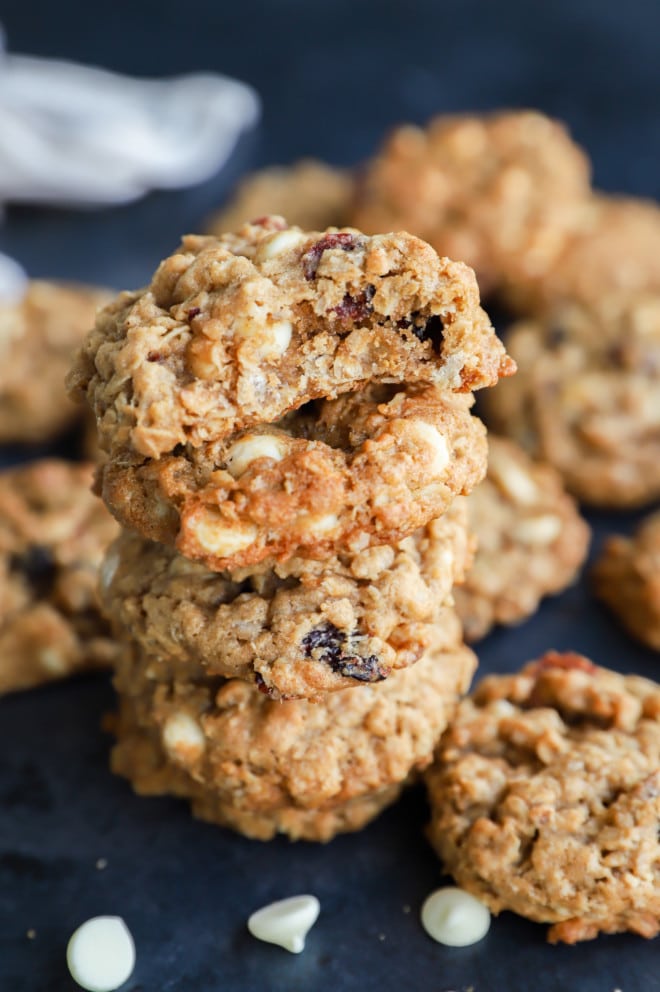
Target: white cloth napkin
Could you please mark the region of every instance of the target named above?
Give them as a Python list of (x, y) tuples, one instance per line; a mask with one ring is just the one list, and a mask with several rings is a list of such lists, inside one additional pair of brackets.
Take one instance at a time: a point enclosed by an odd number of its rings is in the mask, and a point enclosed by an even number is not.
[(151, 189), (184, 187), (212, 176), (228, 158), (241, 131), (255, 124), (261, 111), (258, 96), (250, 86), (219, 74), (199, 73), (162, 80), (143, 80), (64, 61), (0, 53), (0, 204), (10, 202), (41, 203), (70, 206), (100, 206), (132, 201)]

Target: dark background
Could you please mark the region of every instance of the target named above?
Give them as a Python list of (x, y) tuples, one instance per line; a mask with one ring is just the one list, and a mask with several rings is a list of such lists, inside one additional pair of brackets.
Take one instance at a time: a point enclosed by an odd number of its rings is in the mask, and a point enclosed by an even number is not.
[[(660, 988), (660, 946), (631, 936), (610, 937), (573, 948), (546, 946), (543, 928), (503, 913), (484, 942), (456, 951), (431, 943), (417, 922), (420, 904), (442, 875), (421, 831), (427, 815), (419, 789), (358, 835), (341, 837), (327, 846), (253, 842), (192, 820), (182, 803), (137, 798), (106, 770), (109, 741), (98, 729), (103, 714), (113, 706), (109, 681), (101, 676), (0, 700), (0, 992), (72, 992), (63, 957), (68, 935), (87, 917), (105, 912), (124, 916), (136, 939), (138, 957), (129, 992), (369, 992), (375, 990), (537, 992), (657, 992)], [(660, 197), (660, 2), (616, 2), (410, 1), (405, 3), (315, 0), (180, 2), (3, 2), (0, 11), (11, 51), (72, 58), (139, 75), (167, 75), (202, 69), (223, 71), (254, 84), (263, 99), (263, 122), (243, 140), (222, 175), (191, 191), (153, 195), (135, 206), (88, 213), (10, 207), (0, 231), (0, 249), (16, 256), (33, 275), (87, 279), (123, 288), (142, 284), (184, 231), (198, 229), (242, 172), (312, 154), (336, 164), (354, 164), (372, 153), (387, 128), (401, 121), (423, 121), (436, 112), (532, 106), (564, 119), (594, 159), (595, 181), (603, 189)], [(602, 664), (655, 676), (658, 657), (632, 644), (592, 600), (585, 579), (516, 630), (497, 632), (478, 648), (482, 672), (512, 669), (549, 647), (581, 649)], [(305, 891), (319, 895), (323, 911), (303, 954), (296, 957), (251, 939), (244, 928), (248, 913), (270, 900)], [(606, 531), (630, 529), (637, 516), (591, 515), (597, 550)]]

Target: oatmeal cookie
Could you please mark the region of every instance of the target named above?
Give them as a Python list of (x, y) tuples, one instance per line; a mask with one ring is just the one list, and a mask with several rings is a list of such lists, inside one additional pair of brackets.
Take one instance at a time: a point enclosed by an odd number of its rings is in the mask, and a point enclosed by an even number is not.
[(0, 473), (0, 693), (26, 688), (67, 676), (85, 668), (108, 667), (114, 657), (114, 646), (108, 626), (102, 618), (97, 598), (97, 571), (106, 548), (116, 536), (119, 529), (98, 498), (91, 493), (92, 466), (45, 459)]
[(158, 458), (185, 444), (195, 448), (225, 439), (249, 426), (272, 423), (314, 398), (332, 398), (371, 382), (431, 381), (447, 389), (467, 392), (490, 384), (514, 370), (480, 305), (474, 273), (462, 264), (439, 258), (427, 244), (405, 233), (368, 238), (354, 230), (305, 233), (274, 216), (220, 238), (191, 236), (160, 267), (145, 291), (123, 294), (102, 313), (79, 353), (68, 381), (74, 393), (85, 394), (98, 419), (101, 447), (122, 459)]
[(349, 221), (369, 233), (406, 229), (429, 242), (440, 254), (464, 260), (475, 269), (484, 295), (540, 277), (551, 266), (576, 222), (576, 209), (590, 195), (590, 168), (586, 156), (572, 141), (563, 126), (535, 111), (517, 111), (480, 116), (444, 116), (433, 119), (425, 129), (406, 125), (395, 131), (368, 167), (356, 195), (356, 205)]
[(316, 698), (328, 692), (386, 679), (392, 670), (416, 663), (437, 634), (434, 626), (444, 614), (438, 608), (451, 601), (453, 583), (461, 580), (472, 556), (464, 499), (458, 498), (447, 513), (395, 546), (373, 547), (353, 555), (344, 553), (322, 562), (293, 559), (272, 568), (225, 573), (212, 572), (167, 548), (125, 532), (108, 552), (102, 571), (102, 599), (120, 634), (124, 629), (144, 653), (167, 657), (178, 677), (189, 678), (191, 670), (253, 681), (272, 698)]
[(136, 791), (143, 794), (170, 792), (190, 799), (195, 815), (232, 827), (252, 837), (267, 839), (280, 831), (295, 839), (328, 841), (336, 832), (358, 829), (394, 799), (411, 775), (429, 764), (435, 746), (475, 668), (474, 654), (460, 643), (460, 625), (449, 619), (443, 624), (444, 636), (415, 667), (395, 673), (387, 682), (330, 694), (321, 706), (305, 700), (274, 702), (245, 681), (213, 678), (166, 682), (152, 670), (168, 663), (127, 651), (118, 665), (116, 683), (122, 700), (117, 743), (112, 754), (112, 770), (130, 779)]
[(288, 166), (268, 167), (248, 175), (241, 180), (227, 204), (209, 223), (208, 233), (218, 236), (228, 231), (237, 230), (243, 224), (265, 215), (279, 215), (285, 217), (289, 223), (305, 230), (324, 230), (329, 227), (340, 227), (346, 223), (349, 204), (353, 194), (354, 180), (348, 171), (338, 169), (312, 159), (305, 159)]
[(97, 309), (108, 301), (109, 293), (95, 288), (34, 280), (29, 283), (26, 295), (20, 303), (0, 305), (0, 345), (2, 360), (0, 367), (0, 443), (24, 442), (35, 443), (48, 441), (63, 431), (80, 416), (76, 407), (67, 397), (63, 382), (73, 354), (94, 322)]
[(562, 299), (592, 307), (605, 295), (617, 293), (633, 298), (635, 294), (660, 293), (660, 206), (653, 201), (595, 194), (575, 212), (575, 232), (565, 242), (553, 265), (538, 278), (511, 288), (511, 300), (518, 308), (530, 312), (551, 310)]
[(597, 666), (578, 654), (551, 652), (514, 675), (486, 677), (471, 697), (463, 702), (440, 747), (427, 779), (432, 807), (431, 840), (447, 869), (461, 886), (478, 897), (495, 913), (507, 909), (539, 922), (550, 923), (549, 941), (573, 943), (605, 933), (631, 931), (650, 939), (660, 930), (660, 686), (641, 677), (620, 675)]
[(543, 596), (560, 591), (573, 581), (586, 556), (589, 542), (589, 527), (581, 517), (573, 500), (564, 490), (561, 478), (551, 466), (532, 461), (518, 445), (506, 439), (489, 435), (489, 460), (487, 477), (468, 498), (470, 529), (476, 538), (477, 554), (465, 582), (455, 590), (456, 608), (463, 622), (466, 640), (474, 641), (484, 636), (494, 624), (515, 624), (534, 612)]
[(582, 501), (596, 506), (631, 507), (642, 505), (660, 496), (660, 293), (634, 296), (605, 295), (591, 307), (563, 306), (544, 319), (516, 324), (507, 337), (507, 344), (520, 369), (513, 382), (502, 384), (484, 399), (483, 411), (490, 427), (519, 441), (530, 453), (557, 467), (569, 489)]
[(445, 393), (432, 386), (396, 391), (396, 387), (379, 386), (332, 401), (319, 401), (276, 425), (252, 429), (226, 442), (192, 448), (137, 466), (110, 460), (101, 468), (100, 487), (104, 500), (120, 522), (152, 540), (175, 545), (182, 554), (220, 572), (296, 555), (312, 558), (328, 558), (338, 548), (361, 551), (366, 545), (394, 543), (445, 511), (455, 495), (468, 493), (486, 472), (487, 448), (484, 425), (468, 411), (472, 397)]
[(655, 512), (644, 520), (632, 538), (613, 536), (606, 542), (602, 554), (593, 570), (593, 577), (596, 593), (611, 609), (634, 636), (652, 648), (660, 651), (660, 512)]

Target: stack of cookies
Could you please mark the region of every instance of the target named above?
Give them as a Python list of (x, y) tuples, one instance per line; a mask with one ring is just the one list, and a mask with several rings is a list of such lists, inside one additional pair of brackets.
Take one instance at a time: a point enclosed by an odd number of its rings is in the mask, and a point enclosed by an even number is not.
[(339, 831), (359, 828), (394, 798), (413, 773), (430, 762), (433, 750), (474, 670), (475, 658), (464, 644), (450, 593), (470, 562), (465, 496), (486, 474), (486, 430), (471, 413), (472, 390), (491, 385), (514, 370), (481, 307), (473, 270), (438, 256), (427, 244), (405, 233), (368, 237), (353, 229), (307, 233), (269, 216), (219, 238), (190, 236), (161, 264), (147, 290), (123, 294), (100, 314), (68, 377), (73, 393), (85, 394), (96, 416), (105, 461), (99, 471), (98, 490), (125, 530), (107, 554), (102, 576), (103, 603), (125, 648), (115, 671), (121, 702), (113, 767), (143, 793), (174, 792), (191, 800), (195, 814), (263, 839), (281, 831), (294, 838), (328, 839)]

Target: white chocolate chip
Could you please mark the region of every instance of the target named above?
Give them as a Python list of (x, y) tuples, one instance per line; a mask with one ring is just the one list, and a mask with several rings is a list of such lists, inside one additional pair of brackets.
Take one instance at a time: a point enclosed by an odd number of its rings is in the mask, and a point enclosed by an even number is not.
[(221, 557), (226, 557), (245, 549), (256, 540), (258, 531), (256, 526), (248, 524), (238, 524), (232, 525), (224, 523), (218, 514), (208, 513), (196, 520), (192, 526), (197, 542), (203, 550)]
[(61, 653), (57, 652), (53, 647), (40, 649), (38, 656), (39, 662), (43, 670), (55, 675), (64, 674), (68, 669), (67, 659)]
[(409, 436), (412, 435), (416, 443), (423, 447), (430, 448), (432, 453), (432, 460), (429, 468), (433, 477), (441, 476), (445, 471), (449, 463), (450, 457), (449, 449), (446, 438), (432, 425), (422, 421), (409, 423)]
[(501, 453), (499, 449), (492, 447), (490, 453), (488, 467), (488, 475), (500, 488), (505, 494), (517, 504), (527, 506), (531, 505), (537, 501), (539, 496), (538, 487), (528, 473), (523, 470), (513, 459)]
[(434, 940), (447, 946), (462, 947), (476, 943), (485, 937), (490, 927), (491, 918), (489, 910), (472, 895), (456, 887), (444, 887), (433, 892), (424, 902), (421, 912), (421, 921), (425, 930)]
[(300, 517), (298, 521), (298, 525), (299, 529), (305, 532), (321, 535), (326, 534), (334, 530), (339, 525), (339, 519), (335, 514), (331, 513), (330, 514), (316, 515), (307, 514)]
[(173, 757), (186, 761), (195, 761), (203, 752), (205, 748), (205, 738), (201, 727), (190, 715), (184, 712), (179, 712), (171, 715), (167, 718), (162, 731), (162, 742), (167, 752)]
[(320, 910), (320, 904), (317, 898), (311, 895), (300, 895), (272, 903), (256, 911), (249, 917), (247, 925), (251, 934), (260, 940), (279, 945), (293, 953), (299, 953), (304, 949), (306, 935), (317, 920)]
[(87, 921), (76, 930), (69, 940), (66, 956), (69, 970), (76, 983), (88, 992), (112, 992), (126, 982), (132, 973), (135, 965), (135, 945), (131, 934), (123, 920), (119, 917), (101, 916)]
[(120, 557), (117, 550), (111, 549), (106, 554), (100, 568), (100, 585), (102, 590), (107, 591), (111, 584), (116, 573), (120, 561)]
[(259, 263), (271, 259), (288, 250), (300, 244), (306, 240), (306, 236), (300, 231), (293, 229), (289, 229), (276, 233), (263, 240), (259, 245), (256, 251), (254, 258), (255, 262)]
[(557, 539), (561, 532), (561, 519), (553, 514), (546, 514), (522, 520), (516, 525), (513, 533), (516, 538), (524, 544), (535, 546), (547, 546)]
[(245, 317), (234, 324), (234, 334), (239, 339), (249, 340), (251, 345), (250, 358), (260, 360), (271, 360), (281, 357), (286, 351), (291, 341), (293, 329), (290, 321), (283, 319), (266, 322)]
[(259, 458), (268, 458), (278, 462), (285, 456), (287, 447), (286, 442), (280, 437), (264, 434), (246, 435), (235, 443), (229, 450), (226, 457), (227, 469), (234, 478), (240, 477), (252, 462)]

